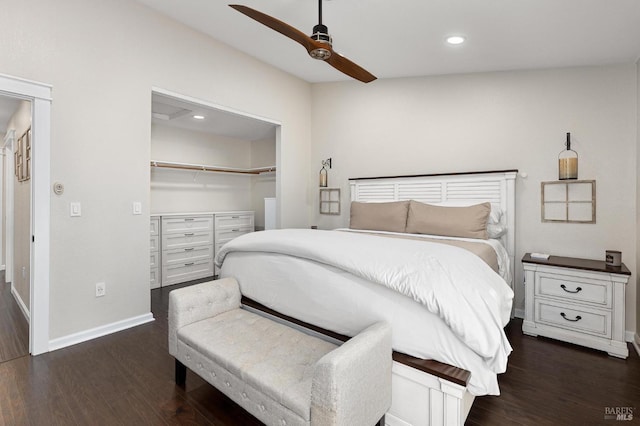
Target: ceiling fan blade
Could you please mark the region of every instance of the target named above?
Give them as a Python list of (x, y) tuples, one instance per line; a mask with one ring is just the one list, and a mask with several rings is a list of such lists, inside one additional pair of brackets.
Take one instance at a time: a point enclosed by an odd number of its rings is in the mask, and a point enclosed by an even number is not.
[(325, 60), (328, 63), (336, 69), (353, 78), (365, 83), (368, 83), (377, 79), (375, 76), (350, 60), (334, 51), (333, 50), (331, 56)]
[(229, 6), (238, 11), (272, 29), (280, 33), (304, 46), (307, 51), (309, 51), (314, 48), (314, 40), (299, 30), (277, 19), (249, 7), (241, 5), (230, 4)]

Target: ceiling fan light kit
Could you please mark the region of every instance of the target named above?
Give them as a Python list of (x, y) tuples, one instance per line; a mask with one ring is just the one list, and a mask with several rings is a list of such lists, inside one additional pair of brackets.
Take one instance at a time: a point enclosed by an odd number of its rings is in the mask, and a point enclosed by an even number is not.
[(328, 33), (328, 29), (324, 24), (319, 24), (314, 26), (313, 33), (310, 37), (318, 42), (323, 43), (328, 45), (329, 49), (322, 47), (317, 47), (309, 51), (309, 55), (313, 58), (319, 60), (324, 60), (328, 59), (331, 55), (332, 39)]
[(328, 32), (328, 27), (322, 24), (322, 0), (319, 0), (319, 23), (314, 26), (312, 35), (308, 36), (295, 28), (277, 19), (251, 8), (246, 6), (233, 4), (229, 6), (241, 13), (253, 19), (295, 41), (303, 46), (312, 58), (324, 61), (339, 71), (349, 76), (362, 82), (367, 83), (376, 80), (376, 77), (358, 65), (334, 51), (332, 47), (332, 39)]

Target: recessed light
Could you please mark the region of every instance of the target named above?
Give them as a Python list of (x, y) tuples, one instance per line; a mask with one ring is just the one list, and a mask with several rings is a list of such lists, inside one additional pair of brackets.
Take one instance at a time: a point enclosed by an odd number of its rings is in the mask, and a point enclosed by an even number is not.
[(467, 39), (463, 36), (455, 35), (457, 36), (450, 36), (446, 38), (447, 43), (451, 44), (452, 45), (458, 45), (464, 43), (464, 41)]
[(205, 118), (204, 116), (200, 115), (194, 115), (193, 118), (199, 120), (204, 120)]

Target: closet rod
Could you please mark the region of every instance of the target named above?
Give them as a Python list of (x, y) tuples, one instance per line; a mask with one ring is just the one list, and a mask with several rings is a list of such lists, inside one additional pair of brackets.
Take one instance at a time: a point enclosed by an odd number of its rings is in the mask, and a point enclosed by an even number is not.
[(196, 171), (219, 172), (228, 173), (251, 174), (257, 174), (276, 171), (276, 166), (253, 168), (241, 168), (218, 166), (203, 165), (187, 163), (172, 162), (151, 160), (150, 165), (153, 167), (167, 168), (174, 169)]

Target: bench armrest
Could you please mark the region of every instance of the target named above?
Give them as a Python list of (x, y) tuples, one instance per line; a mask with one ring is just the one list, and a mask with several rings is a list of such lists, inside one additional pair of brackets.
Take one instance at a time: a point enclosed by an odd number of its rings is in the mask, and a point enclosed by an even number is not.
[(171, 291), (169, 295), (168, 323), (169, 331), (169, 353), (174, 357), (177, 353), (177, 332), (182, 327), (240, 307), (241, 296), (238, 283), (234, 278), (227, 278), (190, 286)]
[(384, 322), (377, 322), (320, 359), (314, 368), (311, 397), (311, 424), (334, 425), (357, 425), (375, 424), (384, 415), (391, 405), (391, 381), (392, 355), (390, 326)]

